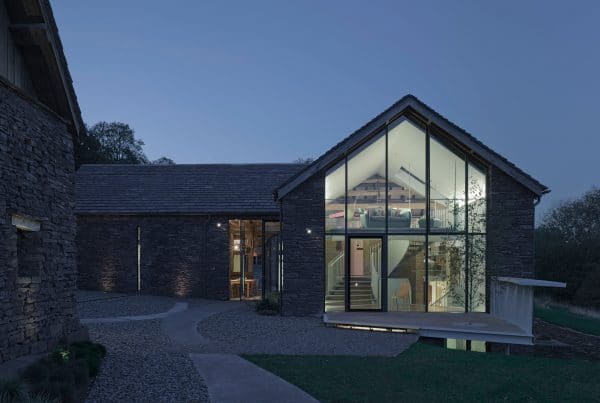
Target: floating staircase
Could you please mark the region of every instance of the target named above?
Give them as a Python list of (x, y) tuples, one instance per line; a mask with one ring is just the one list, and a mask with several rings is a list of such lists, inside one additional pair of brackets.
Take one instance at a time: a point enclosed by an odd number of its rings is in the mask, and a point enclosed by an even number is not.
[[(375, 308), (375, 304), (370, 276), (351, 276), (350, 281), (351, 309), (371, 309)], [(325, 307), (327, 312), (334, 311), (345, 311), (345, 305), (344, 297), (345, 293), (345, 284), (341, 281), (327, 293), (325, 300)]]

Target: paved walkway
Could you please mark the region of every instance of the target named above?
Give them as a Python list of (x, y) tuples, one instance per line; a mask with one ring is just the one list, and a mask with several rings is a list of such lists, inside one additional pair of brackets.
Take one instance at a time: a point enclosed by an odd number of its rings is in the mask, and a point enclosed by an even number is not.
[(161, 324), (163, 332), (174, 342), (189, 352), (196, 351), (203, 346), (211, 342), (198, 332), (198, 326), (201, 321), (213, 315), (235, 309), (239, 309), (239, 304), (235, 302), (211, 301), (203, 301), (200, 303), (195, 303), (188, 309), (173, 315), (169, 315), (162, 320)]
[(175, 303), (173, 307), (169, 310), (165, 312), (159, 313), (142, 315), (122, 316), (113, 317), (95, 318), (86, 318), (79, 320), (82, 324), (105, 323), (113, 323), (133, 321), (147, 320), (162, 319), (175, 314), (185, 311), (188, 307), (188, 303), (185, 302), (181, 303)]
[(395, 356), (417, 340), (417, 336), (411, 335), (345, 330), (325, 327), (320, 318), (270, 317), (257, 315), (251, 305), (237, 302), (190, 299), (167, 299), (163, 297), (129, 296), (114, 298), (103, 296), (107, 301), (86, 302), (81, 308), (94, 316), (82, 319), (82, 323), (87, 324), (93, 340), (106, 344), (108, 354), (88, 398), (90, 402), (122, 401), (204, 401), (209, 399), (213, 402), (315, 402), (311, 396), (280, 378), (241, 358), (236, 354), (325, 354)]
[(267, 371), (235, 355), (229, 354), (190, 354), (193, 364), (204, 379), (208, 387), (208, 392), (211, 403), (232, 403), (265, 402), (310, 403), (318, 401), (302, 390)]

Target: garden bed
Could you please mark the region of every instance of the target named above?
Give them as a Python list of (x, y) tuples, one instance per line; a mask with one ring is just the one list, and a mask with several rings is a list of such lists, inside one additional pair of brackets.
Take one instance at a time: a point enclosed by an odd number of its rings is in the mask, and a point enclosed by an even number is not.
[(35, 401), (40, 402), (52, 402), (73, 403), (84, 402), (92, 379), (98, 374), (101, 362), (106, 354), (106, 350), (102, 345), (86, 341), (73, 343), (67, 346), (58, 348), (52, 353), (36, 361), (25, 368), (17, 379), (2, 381), (0, 388), (0, 403), (15, 403)]

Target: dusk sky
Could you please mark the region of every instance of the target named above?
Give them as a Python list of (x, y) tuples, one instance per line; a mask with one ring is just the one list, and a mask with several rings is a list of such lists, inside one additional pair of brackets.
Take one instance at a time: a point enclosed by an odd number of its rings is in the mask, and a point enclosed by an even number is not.
[(146, 144), (145, 151), (152, 160), (164, 155), (180, 163), (245, 162), (290, 162), (299, 157), (317, 157), (407, 93), (412, 93), (552, 189), (538, 209), (538, 214), (562, 200), (576, 197), (600, 182), (600, 138), (598, 118), (600, 114), (600, 1), (513, 1), (490, 2), (472, 1), (387, 2), (377, 1), (217, 1), (106, 1), (56, 0), (52, 3), (84, 119), (89, 125), (101, 120), (128, 122)]

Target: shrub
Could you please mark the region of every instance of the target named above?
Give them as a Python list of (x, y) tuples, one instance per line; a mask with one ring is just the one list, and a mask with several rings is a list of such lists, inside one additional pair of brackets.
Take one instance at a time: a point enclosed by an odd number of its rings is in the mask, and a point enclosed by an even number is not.
[(8, 403), (23, 400), (26, 398), (27, 394), (25, 389), (23, 383), (17, 380), (0, 380), (0, 403)]
[(34, 395), (42, 401), (50, 399), (54, 399), (64, 403), (74, 402), (78, 400), (78, 395), (86, 389), (90, 378), (98, 374), (102, 358), (106, 355), (106, 349), (101, 345), (89, 342), (77, 342), (65, 347), (60, 347), (48, 356), (41, 359), (27, 367), (23, 373), (22, 378), (28, 385)]
[(50, 376), (50, 370), (47, 364), (41, 360), (28, 366), (25, 370), (22, 375), (23, 380), (27, 382), (32, 384), (45, 382)]
[(256, 312), (263, 314), (276, 314), (279, 310), (279, 297), (276, 293), (272, 293), (264, 299), (256, 303)]
[(106, 351), (105, 347), (99, 344), (88, 342), (79, 342), (71, 344), (69, 348), (72, 357), (76, 359), (81, 359), (85, 361), (89, 370), (89, 376), (94, 377), (98, 374), (102, 358), (106, 356)]

